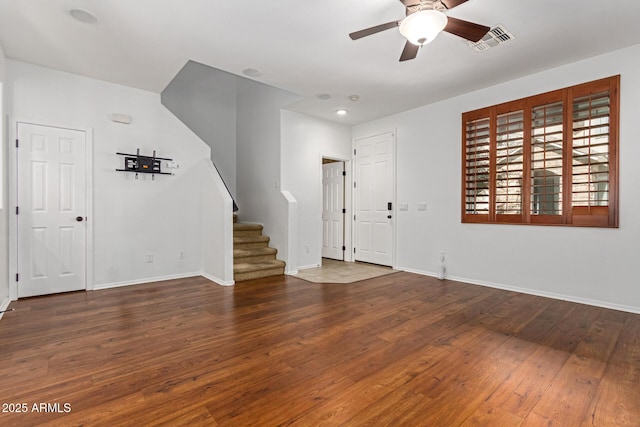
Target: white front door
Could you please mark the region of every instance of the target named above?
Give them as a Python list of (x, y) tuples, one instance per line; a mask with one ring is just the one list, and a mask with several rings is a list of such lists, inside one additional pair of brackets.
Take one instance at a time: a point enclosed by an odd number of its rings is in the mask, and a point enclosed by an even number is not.
[(18, 182), (17, 197), (19, 212), (17, 219), (18, 225), (18, 297), (25, 297), (86, 289), (85, 235), (86, 191), (85, 163), (86, 135), (83, 131), (29, 124), (18, 123)]
[(344, 252), (343, 248), (344, 242), (344, 170), (345, 172), (344, 162), (323, 163), (323, 177), (322, 181), (323, 189), (323, 210), (322, 214), (323, 232), (323, 238), (322, 257), (340, 260), (344, 260)]
[(356, 205), (355, 214), (355, 260), (389, 266), (393, 265), (393, 224), (395, 179), (394, 162), (394, 137), (392, 133), (388, 133), (356, 140), (355, 169), (356, 167), (355, 200)]

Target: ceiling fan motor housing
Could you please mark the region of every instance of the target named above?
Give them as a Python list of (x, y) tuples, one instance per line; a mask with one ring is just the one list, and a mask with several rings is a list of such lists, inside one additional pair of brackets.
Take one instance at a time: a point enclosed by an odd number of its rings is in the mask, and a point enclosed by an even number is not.
[(439, 0), (422, 0), (417, 4), (406, 7), (406, 12), (407, 16), (414, 13), (424, 10), (434, 10), (443, 12), (447, 10), (447, 7)]

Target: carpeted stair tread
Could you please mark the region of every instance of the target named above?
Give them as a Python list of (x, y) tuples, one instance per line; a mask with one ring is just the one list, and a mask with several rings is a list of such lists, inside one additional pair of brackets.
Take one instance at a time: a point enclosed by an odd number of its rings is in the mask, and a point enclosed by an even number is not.
[(286, 264), (284, 261), (278, 260), (274, 260), (258, 263), (240, 263), (234, 265), (234, 273), (243, 273), (280, 268), (284, 268)]
[(275, 255), (277, 254), (277, 249), (270, 247), (261, 247), (263, 248), (243, 249), (234, 249), (233, 251), (234, 259), (256, 256)]
[(264, 229), (262, 224), (252, 223), (236, 222), (235, 224), (234, 222), (233, 229), (236, 230), (260, 230)]
[(252, 243), (269, 242), (270, 238), (268, 236), (260, 235), (258, 236), (242, 236), (234, 237), (233, 239), (234, 245), (237, 244)]

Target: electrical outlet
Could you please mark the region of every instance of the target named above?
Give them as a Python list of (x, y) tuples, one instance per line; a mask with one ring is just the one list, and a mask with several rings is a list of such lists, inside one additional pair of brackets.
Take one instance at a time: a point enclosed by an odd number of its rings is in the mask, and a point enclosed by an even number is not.
[(152, 263), (154, 260), (154, 254), (152, 253), (147, 253), (145, 257), (145, 261), (148, 263)]

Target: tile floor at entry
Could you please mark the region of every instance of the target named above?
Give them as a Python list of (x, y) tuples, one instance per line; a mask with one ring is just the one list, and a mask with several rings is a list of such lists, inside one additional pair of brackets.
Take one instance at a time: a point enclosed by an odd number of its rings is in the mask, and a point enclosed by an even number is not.
[(316, 283), (351, 283), (398, 272), (389, 267), (359, 262), (346, 262), (323, 258), (321, 267), (319, 267), (301, 270), (293, 276), (301, 279)]

